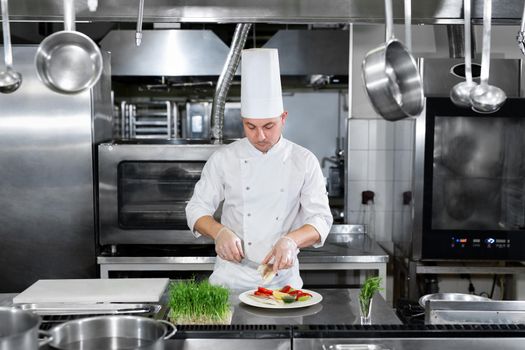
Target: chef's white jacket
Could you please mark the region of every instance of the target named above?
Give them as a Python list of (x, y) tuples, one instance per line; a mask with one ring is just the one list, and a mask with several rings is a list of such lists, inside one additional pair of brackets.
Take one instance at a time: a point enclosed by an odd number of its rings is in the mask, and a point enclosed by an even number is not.
[[(278, 239), (289, 232), (306, 224), (313, 226), (319, 232), (321, 239), (314, 247), (322, 246), (329, 232), (333, 220), (329, 206), (323, 175), (317, 158), (308, 150), (282, 137), (267, 153), (260, 152), (245, 138), (224, 146), (213, 154), (204, 166), (201, 176), (195, 187), (194, 193), (186, 208), (187, 222), (196, 237), (201, 236), (194, 228), (196, 221), (203, 216), (213, 215), (223, 199), (221, 223), (231, 229), (243, 242), (244, 253), (247, 259), (257, 264), (261, 262)], [(250, 289), (262, 284), (262, 278), (251, 263), (251, 266), (230, 262), (217, 257), (214, 271), (210, 278), (210, 283), (221, 284), (233, 289)], [(302, 288), (297, 259), (294, 266), (286, 270), (280, 270), (268, 288), (279, 287), (289, 284), (296, 288)]]

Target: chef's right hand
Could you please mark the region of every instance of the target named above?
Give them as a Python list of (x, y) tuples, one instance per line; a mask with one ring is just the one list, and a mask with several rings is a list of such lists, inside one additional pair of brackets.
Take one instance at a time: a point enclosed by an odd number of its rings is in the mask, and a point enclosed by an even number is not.
[(239, 263), (244, 257), (244, 253), (242, 247), (242, 243), (239, 237), (235, 233), (225, 226), (223, 226), (218, 232), (215, 238), (215, 250), (219, 257), (226, 260)]

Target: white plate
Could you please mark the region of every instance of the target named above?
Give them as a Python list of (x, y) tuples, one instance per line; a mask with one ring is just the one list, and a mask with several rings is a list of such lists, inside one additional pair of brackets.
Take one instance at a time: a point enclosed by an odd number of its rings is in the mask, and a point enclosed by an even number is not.
[(306, 307), (314, 305), (319, 303), (322, 301), (323, 297), (317, 292), (305, 289), (300, 289), (304, 292), (311, 294), (313, 297), (305, 301), (298, 301), (291, 303), (287, 303), (276, 305), (266, 304), (252, 299), (249, 295), (254, 293), (257, 290), (255, 289), (241, 293), (239, 296), (240, 301), (248, 305), (262, 308), (273, 309), (290, 309)]

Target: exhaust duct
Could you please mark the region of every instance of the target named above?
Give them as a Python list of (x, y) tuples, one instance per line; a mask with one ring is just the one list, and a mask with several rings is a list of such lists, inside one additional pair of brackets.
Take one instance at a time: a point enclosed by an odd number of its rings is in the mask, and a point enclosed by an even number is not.
[(247, 36), (252, 24), (242, 23), (237, 25), (233, 37), (231, 47), (222, 71), (219, 77), (214, 97), (211, 114), (212, 116), (212, 139), (216, 140), (218, 143), (222, 143), (223, 135), (224, 111), (226, 98), (234, 75), (240, 62), (241, 52), (246, 42)]

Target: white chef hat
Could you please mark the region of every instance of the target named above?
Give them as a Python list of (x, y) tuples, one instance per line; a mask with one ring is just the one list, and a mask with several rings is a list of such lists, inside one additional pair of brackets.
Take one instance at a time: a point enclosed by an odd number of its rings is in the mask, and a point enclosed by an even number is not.
[(283, 105), (278, 54), (278, 49), (260, 49), (248, 49), (242, 51), (241, 68), (241, 117), (248, 118), (261, 119), (278, 117), (284, 112)]

